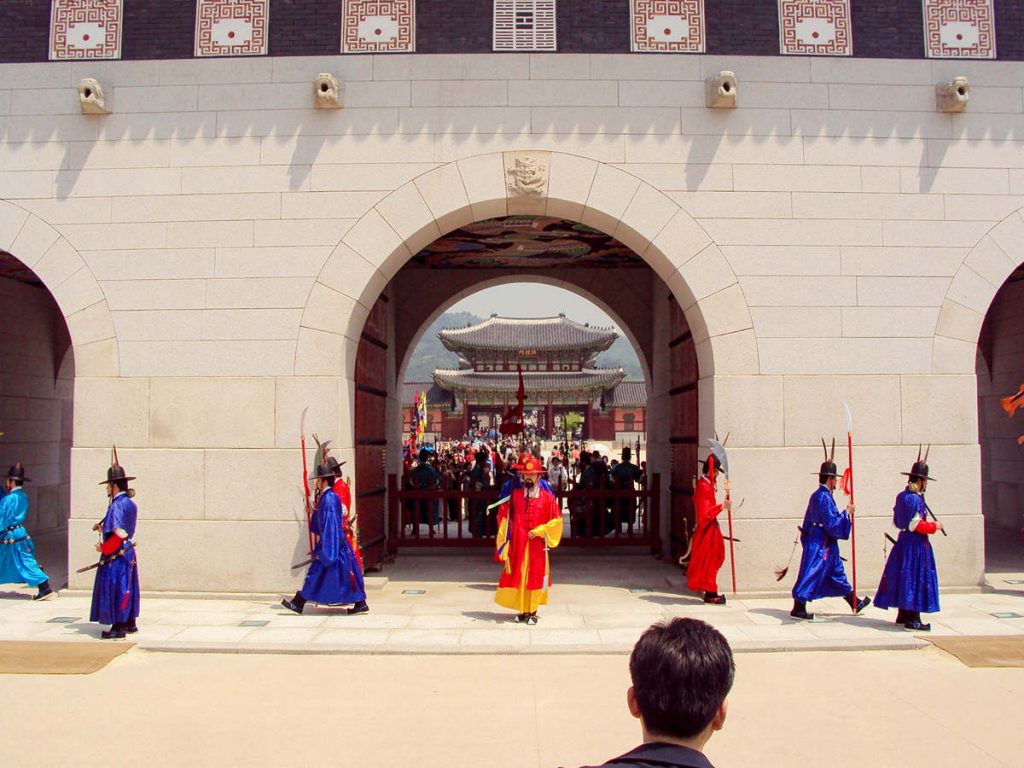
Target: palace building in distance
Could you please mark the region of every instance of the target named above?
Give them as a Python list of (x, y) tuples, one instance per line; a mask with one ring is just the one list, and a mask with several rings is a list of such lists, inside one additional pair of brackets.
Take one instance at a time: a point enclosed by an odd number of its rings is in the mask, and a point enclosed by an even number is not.
[(445, 347), (460, 356), (460, 368), (452, 370), (440, 369), (433, 371), (432, 382), (406, 382), (403, 388), (403, 422), (406, 435), (413, 427), (414, 395), (427, 392), (428, 433), (443, 439), (454, 439), (498, 429), (503, 413), (518, 402), (519, 371), (522, 371), (525, 411), (535, 413), (530, 423), (539, 433), (549, 437), (562, 426), (561, 417), (572, 412), (582, 417), (581, 434), (582, 439), (634, 441), (644, 430), (644, 381), (626, 381), (622, 369), (597, 368), (596, 355), (610, 347), (618, 335), (612, 330), (577, 323), (560, 314), (556, 317), (529, 319), (492, 316), (479, 324), (442, 330), (438, 335)]

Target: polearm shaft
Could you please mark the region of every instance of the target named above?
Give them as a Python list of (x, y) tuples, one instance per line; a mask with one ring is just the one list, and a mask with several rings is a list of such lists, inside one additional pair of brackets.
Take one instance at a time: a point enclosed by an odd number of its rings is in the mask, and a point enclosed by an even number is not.
[[(924, 503), (925, 509), (927, 514), (931, 516), (933, 522), (939, 522), (931, 509), (925, 501)], [(943, 536), (948, 536), (948, 535), (944, 527), (941, 530)], [(922, 495), (922, 501), (923, 499), (923, 493)]]
[[(851, 523), (851, 542), (852, 564), (852, 584), (855, 600), (858, 594), (857, 589), (857, 569), (856, 546), (855, 523), (855, 513), (851, 511), (850, 515)], [(850, 503), (851, 507), (855, 507), (854, 484), (853, 459), (852, 442), (852, 432), (848, 432), (848, 456), (850, 475)]]
[(309, 407), (305, 407), (300, 417), (300, 443), (302, 456), (303, 478), (303, 485), (305, 500), (305, 508), (307, 519), (307, 527), (309, 551), (310, 558), (312, 558), (313, 546), (313, 535), (311, 529), (311, 517), (312, 507), (310, 501), (311, 495), (309, 485), (304, 428), (304, 420)]
[(728, 535), (730, 551), (730, 563), (733, 595), (735, 596), (737, 591), (736, 580), (734, 554), (734, 541), (731, 508), (731, 484), (727, 476), (725, 482), (727, 509), (727, 516), (729, 535)]

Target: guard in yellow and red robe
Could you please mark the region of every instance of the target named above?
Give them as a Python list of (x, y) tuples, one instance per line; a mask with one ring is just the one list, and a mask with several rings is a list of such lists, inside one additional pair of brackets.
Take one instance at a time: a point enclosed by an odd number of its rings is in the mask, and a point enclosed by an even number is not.
[(557, 547), (562, 536), (562, 515), (554, 495), (541, 487), (540, 478), (546, 472), (540, 460), (525, 452), (514, 467), (520, 474), (523, 486), (513, 490), (505, 503), (498, 510), (498, 530), (495, 560), (504, 564), (495, 596), (496, 604), (517, 611), (516, 623), (537, 624), (537, 607), (547, 603), (547, 594), (550, 583), (549, 549)]

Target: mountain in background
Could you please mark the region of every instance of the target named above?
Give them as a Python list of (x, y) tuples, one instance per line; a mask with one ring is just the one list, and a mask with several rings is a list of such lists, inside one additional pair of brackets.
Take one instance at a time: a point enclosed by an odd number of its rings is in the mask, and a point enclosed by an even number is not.
[[(458, 368), (458, 356), (446, 349), (437, 337), (438, 332), (443, 329), (463, 327), (481, 322), (485, 319), (466, 312), (447, 312), (438, 317), (429, 327), (414, 350), (405, 374), (405, 382), (423, 382), (430, 381), (432, 372), (438, 368)], [(630, 343), (620, 335), (608, 350), (600, 354), (597, 359), (598, 366), (608, 368), (620, 367), (624, 369), (628, 378), (642, 378), (643, 374), (636, 355)]]

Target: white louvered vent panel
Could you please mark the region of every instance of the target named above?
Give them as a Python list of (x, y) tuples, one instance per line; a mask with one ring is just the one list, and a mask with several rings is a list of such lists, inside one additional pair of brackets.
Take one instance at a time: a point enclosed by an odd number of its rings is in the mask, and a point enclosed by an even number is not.
[(497, 51), (504, 50), (527, 51), (557, 51), (556, 24), (556, 0), (494, 0), (494, 24), (493, 49)]

